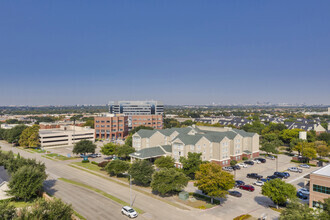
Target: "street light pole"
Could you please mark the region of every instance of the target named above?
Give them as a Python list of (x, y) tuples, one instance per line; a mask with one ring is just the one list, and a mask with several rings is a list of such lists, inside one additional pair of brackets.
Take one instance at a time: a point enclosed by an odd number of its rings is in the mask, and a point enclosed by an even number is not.
[(132, 202), (131, 191), (131, 175), (129, 175), (130, 177), (130, 208), (132, 206)]

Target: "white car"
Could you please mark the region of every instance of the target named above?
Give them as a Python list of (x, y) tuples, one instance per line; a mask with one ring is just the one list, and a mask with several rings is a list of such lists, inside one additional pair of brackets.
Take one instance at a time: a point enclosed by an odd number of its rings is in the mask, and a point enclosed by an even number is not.
[(128, 206), (123, 206), (125, 207), (122, 207), (121, 213), (129, 217), (130, 218), (134, 218), (138, 216), (137, 212), (132, 208)]
[(296, 167), (291, 167), (287, 169), (292, 172), (297, 172), (302, 173), (302, 169), (300, 169)]
[(241, 167), (246, 168), (248, 167), (247, 164), (243, 163), (238, 163), (240, 164), (236, 164)]
[(262, 181), (257, 181), (253, 183), (254, 185), (259, 186), (263, 186), (264, 184), (264, 182)]
[(297, 191), (300, 192), (306, 195), (309, 195), (310, 194), (309, 190), (305, 188), (302, 188)]
[(306, 164), (302, 164), (300, 165), (299, 166), (299, 167), (306, 168), (308, 168), (309, 170), (310, 166)]
[(254, 163), (259, 164), (262, 162), (258, 160), (253, 160)]

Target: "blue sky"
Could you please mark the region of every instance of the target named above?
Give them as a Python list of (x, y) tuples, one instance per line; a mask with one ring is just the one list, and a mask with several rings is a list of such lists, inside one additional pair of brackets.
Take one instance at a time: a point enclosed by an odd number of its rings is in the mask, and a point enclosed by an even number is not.
[(0, 2), (0, 105), (94, 104), (105, 104), (110, 100), (162, 100), (166, 104), (253, 103), (267, 101), (278, 103), (330, 104), (330, 1), (286, 1), (190, 1), (80, 1), (12, 1), (6, 0)]

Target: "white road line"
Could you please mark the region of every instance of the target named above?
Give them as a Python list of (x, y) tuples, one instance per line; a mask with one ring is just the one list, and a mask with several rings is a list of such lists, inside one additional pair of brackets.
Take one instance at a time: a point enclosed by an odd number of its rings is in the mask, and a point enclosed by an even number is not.
[(309, 174), (305, 174), (301, 176), (296, 178), (297, 179), (294, 179), (287, 182), (290, 183), (291, 183), (297, 180), (302, 178), (307, 175)]

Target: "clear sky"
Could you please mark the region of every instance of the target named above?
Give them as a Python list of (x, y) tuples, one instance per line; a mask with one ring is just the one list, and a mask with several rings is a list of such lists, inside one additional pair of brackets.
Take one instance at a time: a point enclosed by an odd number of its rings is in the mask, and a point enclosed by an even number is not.
[(112, 1), (108, 0), (86, 1), (78, 0), (36, 1), (18, 1), (2, 0), (0, 4), (0, 105), (95, 104), (106, 104), (110, 100), (160, 100), (167, 104), (202, 104), (219, 103), (223, 104), (264, 102), (283, 103), (330, 104), (330, 0), (306, 1), (300, 0), (252, 1), (188, 0)]

